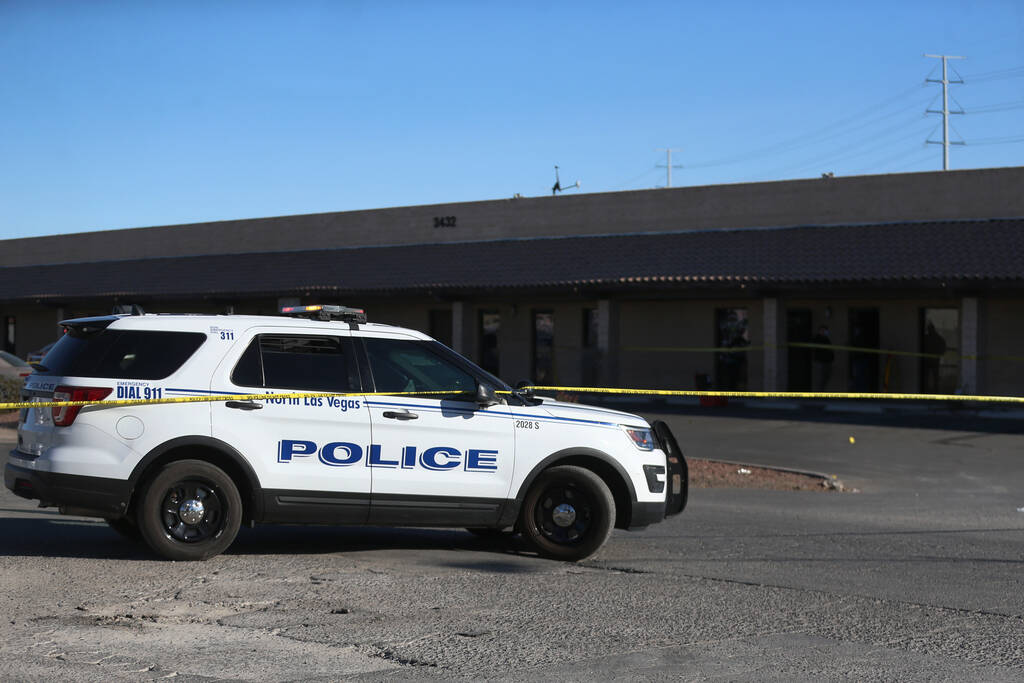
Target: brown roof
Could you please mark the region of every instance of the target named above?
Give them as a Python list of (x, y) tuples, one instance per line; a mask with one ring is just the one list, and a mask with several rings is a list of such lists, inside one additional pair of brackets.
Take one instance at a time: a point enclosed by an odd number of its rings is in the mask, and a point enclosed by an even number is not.
[(904, 286), (934, 282), (995, 283), (1024, 282), (1024, 219), (989, 220), (704, 231), (486, 241), (407, 246), (369, 247), (146, 259), (0, 268), (0, 300), (59, 299), (114, 296), (279, 295), (308, 291), (375, 292), (428, 290), (439, 291), (527, 287), (536, 288), (595, 285), (611, 289), (663, 285), (732, 286), (743, 284), (782, 286), (870, 283)]

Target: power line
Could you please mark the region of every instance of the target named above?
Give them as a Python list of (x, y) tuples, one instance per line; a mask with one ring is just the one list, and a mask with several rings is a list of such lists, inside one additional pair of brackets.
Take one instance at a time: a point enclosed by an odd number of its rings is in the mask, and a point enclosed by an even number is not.
[(658, 170), (655, 166), (651, 168), (649, 168), (642, 173), (626, 181), (615, 186), (615, 190), (620, 190), (630, 185), (631, 185), (645, 177)]
[[(924, 120), (920, 113), (909, 119), (904, 119), (897, 123), (873, 134), (876, 144), (870, 144), (865, 148), (863, 137), (830, 151), (825, 154), (819, 154), (806, 160), (775, 169), (770, 175), (801, 169), (812, 166), (832, 164), (862, 155), (891, 144), (886, 139), (907, 129), (914, 126)], [(901, 140), (913, 137), (919, 137), (921, 132), (917, 126), (912, 134), (904, 136)]]
[(966, 109), (965, 112), (968, 114), (973, 114), (997, 112), (1010, 110), (1024, 108), (1024, 100), (1019, 100), (1015, 101), (1005, 102)]
[(1024, 142), (1024, 135), (1018, 136), (993, 137), (987, 138), (980, 138), (971, 142), (969, 146), (977, 146), (1003, 144), (1010, 144)]
[[(882, 110), (922, 89), (924, 85), (916, 85), (880, 102), (871, 105), (853, 115), (844, 118), (813, 131), (738, 155), (688, 164), (688, 169), (703, 168), (732, 164), (772, 155), (779, 151), (796, 149), (823, 142), (848, 133), (849, 129), (835, 131), (876, 111)], [(902, 109), (864, 122), (854, 129), (861, 128), (902, 112)], [(920, 107), (918, 103), (906, 109)]]
[(1024, 77), (1024, 66), (1019, 66), (1006, 69), (979, 73), (973, 75), (969, 74), (965, 77), (961, 76), (963, 80), (972, 84), (996, 80), (1003, 80)]

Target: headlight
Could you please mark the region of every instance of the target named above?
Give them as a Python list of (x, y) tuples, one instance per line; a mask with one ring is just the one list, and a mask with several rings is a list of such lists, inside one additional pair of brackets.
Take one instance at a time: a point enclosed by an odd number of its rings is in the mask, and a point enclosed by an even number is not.
[(651, 451), (655, 449), (656, 445), (651, 428), (640, 428), (623, 426), (623, 429), (637, 448), (644, 451)]

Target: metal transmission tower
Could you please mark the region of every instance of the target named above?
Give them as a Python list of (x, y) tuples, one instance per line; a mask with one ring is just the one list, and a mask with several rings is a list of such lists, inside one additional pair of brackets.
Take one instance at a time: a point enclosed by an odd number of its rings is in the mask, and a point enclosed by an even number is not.
[(666, 187), (670, 188), (672, 180), (672, 168), (683, 168), (683, 165), (673, 165), (671, 160), (673, 151), (682, 151), (677, 148), (660, 148), (655, 151), (664, 151), (667, 155), (667, 161), (666, 165), (657, 164), (656, 168), (666, 168), (667, 172), (667, 183)]
[(943, 106), (941, 111), (929, 109), (925, 113), (943, 114), (943, 137), (941, 142), (937, 141), (927, 140), (927, 144), (941, 144), (943, 148), (943, 171), (949, 170), (949, 144), (955, 144), (964, 145), (964, 141), (950, 142), (949, 137), (949, 114), (964, 114), (963, 110), (950, 111), (948, 104), (948, 85), (953, 84), (963, 84), (964, 80), (956, 80), (950, 81), (948, 77), (947, 65), (948, 59), (965, 59), (961, 56), (925, 54), (926, 58), (936, 58), (942, 60), (942, 80), (927, 78), (925, 82), (942, 83), (942, 90)]

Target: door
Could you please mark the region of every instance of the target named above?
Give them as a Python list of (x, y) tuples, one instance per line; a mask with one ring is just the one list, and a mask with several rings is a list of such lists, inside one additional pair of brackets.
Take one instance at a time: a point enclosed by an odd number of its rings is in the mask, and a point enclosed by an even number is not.
[(959, 384), (960, 369), (959, 342), (960, 335), (959, 310), (955, 308), (923, 308), (920, 313), (920, 330), (919, 349), (926, 355), (920, 358), (920, 387), (922, 393), (936, 393), (951, 394), (955, 393)]
[(438, 395), (367, 396), (374, 445), (368, 461), (373, 473), (370, 521), (375, 524), (480, 526), (494, 524), (509, 494), (514, 463), (514, 432), (509, 405), (501, 404), (482, 407), (474, 401), (478, 379), (471, 364), (434, 341), (396, 335), (388, 337), (362, 337), (376, 392), (446, 392)]
[[(879, 354), (871, 352), (849, 352), (849, 386), (851, 392), (877, 392), (879, 383)], [(877, 307), (868, 309), (850, 309), (849, 314), (849, 346), (870, 349), (878, 349), (880, 337), (879, 330), (879, 315)]]
[(716, 353), (716, 388), (729, 391), (742, 391), (747, 389), (748, 373), (748, 361), (746, 349), (750, 344), (748, 308), (729, 308), (727, 309), (716, 309), (715, 315), (716, 331), (716, 346), (721, 349), (736, 349), (736, 351), (720, 351)]
[[(787, 386), (789, 391), (810, 391), (812, 387), (812, 350), (808, 348), (794, 347), (790, 346), (787, 350)], [(802, 309), (792, 309), (787, 311), (787, 342), (791, 344), (796, 343), (809, 343), (812, 338), (812, 315), (810, 310)]]
[(371, 446), (369, 413), (361, 396), (320, 398), (274, 399), (272, 395), (305, 392), (358, 392), (361, 386), (350, 333), (329, 329), (323, 332), (278, 328), (257, 328), (244, 333), (216, 370), (210, 389), (216, 393), (247, 394), (268, 394), (267, 400), (212, 402), (212, 436), (238, 449), (252, 466), (264, 490), (265, 520), (283, 522), (364, 523), (368, 517), (372, 470), (365, 465), (365, 457)]

